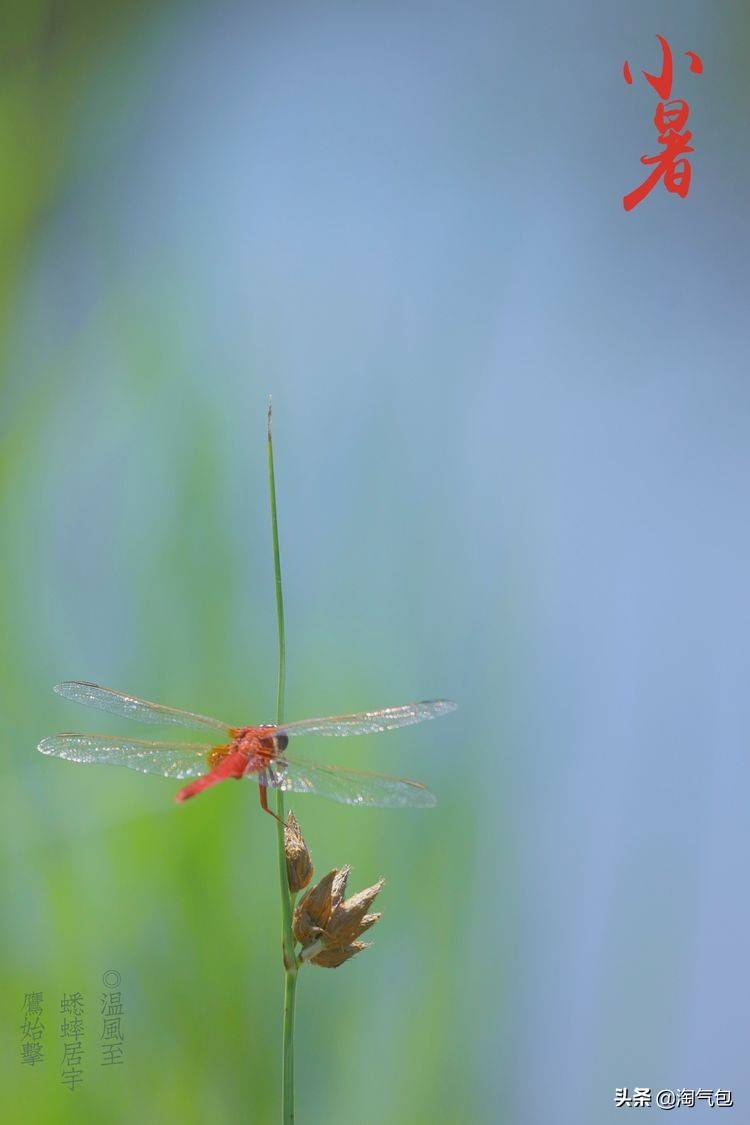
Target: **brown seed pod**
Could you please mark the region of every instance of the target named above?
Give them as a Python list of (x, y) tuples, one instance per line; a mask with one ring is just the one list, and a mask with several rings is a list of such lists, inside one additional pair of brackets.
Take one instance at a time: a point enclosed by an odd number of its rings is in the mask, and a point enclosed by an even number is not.
[(301, 832), (300, 827), (293, 813), (290, 810), (284, 829), (284, 843), (288, 884), (291, 892), (296, 893), (306, 887), (312, 878), (313, 866), (309, 850)]
[(324, 928), (322, 938), (327, 946), (339, 948), (350, 945), (365, 929), (374, 924), (371, 920), (367, 926), (363, 926), (364, 919), (375, 898), (385, 883), (381, 878), (376, 884), (350, 897), (335, 907), (328, 922)]
[(334, 868), (305, 893), (295, 908), (293, 922), (294, 936), (304, 946), (308, 945), (317, 938), (330, 917), (331, 911), (331, 894), (334, 881), (338, 873)]
[(350, 945), (340, 948), (330, 948), (321, 950), (318, 954), (311, 959), (311, 963), (320, 967), (331, 968), (337, 968), (358, 953), (369, 947), (369, 943), (355, 942)]
[(382, 877), (376, 884), (344, 899), (350, 869), (348, 865), (340, 869), (333, 869), (303, 896), (294, 913), (294, 935), (303, 947), (300, 956), (301, 961), (329, 968), (336, 968), (368, 946), (357, 939), (380, 919), (381, 913), (367, 913), (384, 884)]

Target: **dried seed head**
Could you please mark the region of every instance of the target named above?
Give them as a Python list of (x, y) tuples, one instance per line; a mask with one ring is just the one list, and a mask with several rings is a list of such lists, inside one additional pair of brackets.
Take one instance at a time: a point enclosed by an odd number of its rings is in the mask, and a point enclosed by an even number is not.
[(288, 883), (291, 892), (295, 893), (307, 886), (313, 874), (313, 866), (308, 848), (294, 814), (290, 810), (284, 829), (284, 842)]
[(311, 963), (321, 967), (332, 968), (336, 968), (363, 950), (369, 947), (370, 943), (366, 943), (358, 941), (342, 948), (327, 948), (322, 950), (315, 956), (311, 959)]
[(332, 884), (331, 893), (331, 910), (335, 909), (342, 901), (345, 893), (348, 877), (351, 869), (350, 865), (346, 865), (338, 870)]
[(373, 926), (382, 917), (382, 913), (366, 914), (362, 919), (357, 937)]
[(352, 896), (335, 907), (322, 935), (325, 944), (331, 948), (341, 948), (349, 945), (377, 920), (379, 915), (370, 917), (374, 918), (364, 926), (364, 920), (371, 905), (384, 884), (384, 880), (380, 879), (376, 884)]
[(303, 946), (308, 945), (317, 938), (330, 917), (331, 911), (331, 894), (334, 882), (338, 874), (337, 870), (333, 869), (316, 884), (307, 891), (295, 908), (293, 924), (294, 935)]
[(348, 865), (340, 869), (332, 870), (303, 896), (295, 911), (293, 928), (296, 939), (302, 944), (301, 960), (324, 967), (335, 968), (365, 948), (366, 944), (356, 940), (378, 921), (381, 915), (367, 912), (384, 884), (383, 878), (372, 886), (344, 900), (344, 896), (350, 869)]

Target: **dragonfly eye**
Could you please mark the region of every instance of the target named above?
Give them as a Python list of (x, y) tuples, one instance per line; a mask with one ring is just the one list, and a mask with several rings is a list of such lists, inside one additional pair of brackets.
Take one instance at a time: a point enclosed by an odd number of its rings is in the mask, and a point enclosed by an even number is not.
[(289, 740), (287, 734), (280, 734), (276, 736), (276, 743), (278, 751), (283, 752), (287, 748)]

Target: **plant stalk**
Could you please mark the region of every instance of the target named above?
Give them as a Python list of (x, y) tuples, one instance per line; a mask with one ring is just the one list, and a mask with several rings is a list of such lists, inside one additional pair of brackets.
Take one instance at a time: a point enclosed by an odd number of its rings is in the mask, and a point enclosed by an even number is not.
[[(282, 916), (282, 947), (285, 978), (283, 1022), (282, 1107), (282, 1122), (286, 1125), (294, 1123), (294, 1027), (296, 984), (298, 969), (292, 925), (293, 900), (288, 883), (284, 842), (284, 802), (282, 789), (275, 789), (276, 800), (278, 859)], [(285, 627), (279, 544), (272, 435), (272, 406), (269, 398), (267, 429), (268, 474), (273, 547), (278, 639), (278, 675), (276, 724), (280, 725), (284, 719), (285, 673)]]

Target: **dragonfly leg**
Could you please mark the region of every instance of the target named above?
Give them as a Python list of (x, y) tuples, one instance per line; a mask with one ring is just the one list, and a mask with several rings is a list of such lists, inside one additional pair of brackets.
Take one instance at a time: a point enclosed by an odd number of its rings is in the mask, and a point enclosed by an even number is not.
[(267, 797), (267, 786), (263, 784), (259, 784), (259, 795), (261, 808), (267, 813), (283, 824), (283, 821), (269, 807)]

